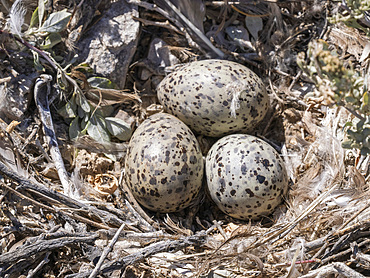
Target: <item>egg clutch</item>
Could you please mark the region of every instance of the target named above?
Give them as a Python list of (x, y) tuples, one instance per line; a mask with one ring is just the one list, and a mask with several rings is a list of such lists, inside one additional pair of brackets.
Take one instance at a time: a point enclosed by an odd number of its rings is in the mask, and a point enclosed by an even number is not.
[[(269, 109), (269, 98), (262, 81), (256, 74), (241, 64), (224, 60), (202, 60), (183, 65), (164, 78), (157, 88), (158, 99), (168, 113), (158, 113), (151, 116), (141, 123), (131, 138), (125, 162), (126, 181), (138, 203), (151, 210), (163, 213), (179, 211), (189, 206), (202, 188), (204, 168), (206, 179), (206, 188), (211, 198), (221, 211), (232, 217), (244, 220), (255, 219), (269, 215), (281, 202), (288, 189), (288, 176), (282, 159), (275, 149), (261, 139), (247, 134), (261, 122)], [(221, 137), (211, 148), (204, 161), (198, 142), (193, 132), (207, 136)]]

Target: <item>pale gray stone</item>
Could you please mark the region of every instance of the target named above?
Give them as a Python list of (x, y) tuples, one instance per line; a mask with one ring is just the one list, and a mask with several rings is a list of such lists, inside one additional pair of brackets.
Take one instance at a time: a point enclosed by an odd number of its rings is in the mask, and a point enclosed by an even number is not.
[[(151, 43), (148, 54), (147, 58), (148, 66), (152, 66), (153, 68), (164, 72), (165, 67), (176, 65), (180, 62), (177, 57), (172, 54), (168, 46), (164, 41), (159, 38), (155, 38)], [(141, 73), (141, 80), (147, 80), (152, 75), (152, 71), (144, 68)]]
[(88, 63), (98, 75), (108, 78), (115, 83), (122, 89), (125, 84), (127, 71), (132, 58), (136, 50), (138, 41), (140, 24), (132, 17), (139, 17), (137, 6), (129, 4), (125, 1), (118, 1), (111, 4), (111, 5), (100, 20), (88, 30), (86, 34), (81, 39), (78, 45), (80, 60)]
[(3, 118), (4, 117), (10, 120), (20, 120), (23, 118), (24, 114), (28, 108), (30, 102), (32, 98), (32, 93), (31, 91), (34, 81), (38, 75), (37, 73), (33, 73), (29, 75), (21, 74), (16, 76), (11, 73), (9, 76), (10, 79), (0, 84), (0, 117)]

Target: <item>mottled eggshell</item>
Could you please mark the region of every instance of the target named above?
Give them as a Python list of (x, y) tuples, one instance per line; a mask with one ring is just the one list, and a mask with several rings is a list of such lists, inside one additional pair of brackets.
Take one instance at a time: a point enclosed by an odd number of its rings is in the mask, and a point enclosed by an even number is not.
[(276, 150), (272, 148), (269, 144), (258, 138), (253, 136), (241, 134), (235, 134), (224, 137), (216, 142), (212, 147), (209, 152), (206, 159), (206, 170), (207, 184), (210, 195), (213, 200), (222, 211), (232, 217), (240, 219), (257, 219), (265, 215), (269, 215), (281, 202), (288, 188), (288, 178), (284, 163)]
[(145, 207), (151, 210), (164, 213), (178, 211), (188, 206), (200, 190), (202, 183), (204, 163), (199, 145), (191, 130), (182, 122), (175, 117), (171, 115), (163, 113), (159, 113), (151, 116), (142, 123), (134, 133), (130, 141), (125, 163), (126, 181), (137, 201)]
[(190, 63), (181, 67), (164, 78), (157, 88), (158, 99), (166, 111), (176, 116), (195, 131), (201, 134), (209, 136), (218, 137), (240, 131), (246, 131), (250, 130), (254, 127), (264, 118), (269, 106), (269, 98), (264, 85), (261, 80), (256, 74), (246, 67), (240, 64), (234, 62), (223, 60), (204, 60)]

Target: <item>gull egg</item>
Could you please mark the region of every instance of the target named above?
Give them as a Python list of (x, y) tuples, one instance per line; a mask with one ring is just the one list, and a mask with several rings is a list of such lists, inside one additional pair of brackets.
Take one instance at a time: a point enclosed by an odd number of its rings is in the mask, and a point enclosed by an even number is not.
[(263, 216), (269, 215), (282, 201), (283, 197), (288, 189), (288, 177), (284, 163), (277, 151), (264, 141), (256, 137), (242, 134), (234, 134), (222, 138), (213, 145), (208, 154), (206, 160), (206, 177), (208, 190), (211, 198), (224, 213), (232, 217), (244, 220), (249, 219), (257, 219)]
[(269, 98), (264, 85), (260, 78), (256, 74), (246, 67), (238, 63), (225, 60), (213, 60), (208, 60), (198, 61), (183, 65), (163, 79), (157, 88), (158, 99), (166, 111), (176, 116), (197, 133), (209, 136), (218, 137), (237, 132), (243, 132), (252, 130), (264, 117), (269, 107)]
[(190, 129), (182, 122), (174, 116), (164, 113), (158, 113), (151, 116), (141, 123), (134, 133), (130, 141), (125, 163), (126, 181), (136, 200), (142, 205), (150, 210), (164, 213), (179, 211), (191, 204), (191, 202), (197, 195), (202, 185), (203, 172), (204, 164), (202, 154), (198, 142)]

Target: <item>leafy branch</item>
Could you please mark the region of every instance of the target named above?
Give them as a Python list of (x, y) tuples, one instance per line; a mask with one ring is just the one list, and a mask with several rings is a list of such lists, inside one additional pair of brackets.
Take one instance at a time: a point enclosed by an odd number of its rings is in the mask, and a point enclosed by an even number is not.
[(347, 134), (347, 140), (342, 143), (342, 147), (351, 149), (354, 148), (360, 150), (361, 155), (366, 155), (370, 153), (370, 111), (369, 94), (364, 84), (364, 79), (359, 73), (353, 69), (351, 63), (346, 67), (336, 51), (329, 50), (329, 45), (324, 41), (320, 40), (311, 42), (307, 53), (307, 61), (303, 54), (298, 55), (297, 63), (304, 73), (308, 75), (321, 93), (326, 94), (326, 97), (330, 99), (332, 103), (345, 108), (355, 116), (354, 122), (346, 122)]
[(341, 2), (340, 6), (344, 12), (335, 12), (332, 16), (328, 18), (330, 23), (335, 23), (342, 22), (349, 27), (355, 28), (364, 31), (368, 35), (370, 34), (370, 30), (358, 22), (361, 21), (370, 27), (369, 16), (368, 12), (370, 9), (370, 1), (366, 0), (365, 1), (359, 0), (349, 0), (345, 1), (336, 1)]

